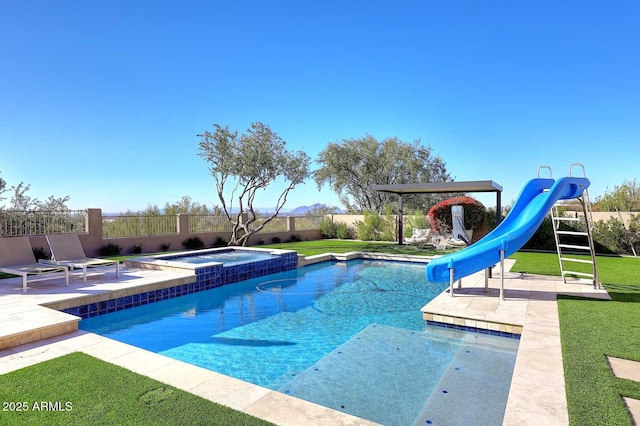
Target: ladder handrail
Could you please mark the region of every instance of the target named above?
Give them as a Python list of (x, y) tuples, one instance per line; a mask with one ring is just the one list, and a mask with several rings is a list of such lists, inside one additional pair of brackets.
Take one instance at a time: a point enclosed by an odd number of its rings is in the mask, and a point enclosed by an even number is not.
[(540, 178), (540, 173), (541, 169), (548, 169), (550, 174), (549, 178), (553, 179), (553, 175), (551, 167), (546, 165), (542, 165), (544, 166), (539, 166), (537, 172), (537, 177)]
[(586, 178), (586, 171), (585, 166), (581, 163), (572, 163), (569, 167), (569, 176), (573, 176), (572, 171), (573, 167), (581, 167), (583, 172), (583, 176), (581, 176)]

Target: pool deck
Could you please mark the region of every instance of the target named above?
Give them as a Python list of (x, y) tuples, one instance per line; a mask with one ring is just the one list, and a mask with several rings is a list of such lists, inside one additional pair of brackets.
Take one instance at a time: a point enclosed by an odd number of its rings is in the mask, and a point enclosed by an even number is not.
[[(80, 351), (219, 403), (281, 425), (313, 424), (318, 425), (372, 425), (372, 422), (251, 384), (77, 329), (79, 318), (54, 310), (186, 283), (194, 279), (193, 275), (124, 268), (119, 278), (108, 269), (90, 276), (86, 284), (76, 276), (71, 277), (69, 287), (65, 287), (63, 281), (53, 280), (34, 284), (27, 293), (22, 293), (20, 279), (3, 279), (0, 286), (0, 375), (75, 351)], [(499, 272), (494, 269), (488, 292), (484, 292), (484, 275), (479, 273), (463, 279), (461, 291), (455, 288), (453, 298), (446, 291), (422, 308), (424, 318), (435, 322), (522, 333), (504, 420), (504, 425), (567, 425), (568, 420), (556, 298), (559, 293), (609, 299), (605, 290), (595, 290), (591, 284), (580, 280), (565, 284), (559, 278), (505, 273), (505, 301), (499, 301)], [(614, 373), (624, 375), (638, 367), (613, 358), (611, 362)], [(636, 422), (640, 421), (639, 402), (631, 400), (627, 404)], [(355, 253), (338, 256), (342, 259), (361, 257)], [(327, 254), (310, 259), (309, 264), (324, 259)], [(513, 262), (506, 260), (507, 271)], [(397, 257), (382, 255), (385, 259)]]

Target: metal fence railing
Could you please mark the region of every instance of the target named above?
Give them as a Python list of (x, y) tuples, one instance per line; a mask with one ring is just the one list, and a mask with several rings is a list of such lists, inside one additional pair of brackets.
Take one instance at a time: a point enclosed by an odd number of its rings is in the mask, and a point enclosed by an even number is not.
[(160, 216), (128, 215), (112, 216), (108, 216), (102, 215), (102, 238), (115, 238), (160, 235), (174, 235), (178, 233), (178, 219), (176, 215)]
[(232, 225), (225, 215), (189, 215), (189, 233), (210, 232), (227, 232), (232, 231)]
[[(276, 217), (269, 221), (265, 226), (260, 232), (266, 232), (264, 233), (273, 232), (278, 232), (287, 231), (288, 227), (288, 217)], [(262, 222), (259, 220), (255, 227), (259, 226)]]
[(29, 211), (7, 210), (0, 210), (0, 236), (6, 237), (19, 236), (26, 236), (52, 234), (79, 233), (87, 233), (86, 222), (87, 213), (86, 210), (48, 211)]

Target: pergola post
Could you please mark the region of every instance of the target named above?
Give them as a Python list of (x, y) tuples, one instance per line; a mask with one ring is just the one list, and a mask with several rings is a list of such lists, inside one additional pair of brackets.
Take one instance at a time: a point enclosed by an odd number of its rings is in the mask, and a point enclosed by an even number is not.
[(397, 228), (398, 232), (397, 240), (399, 245), (403, 245), (403, 198), (402, 194), (399, 194), (398, 201), (398, 207), (397, 211), (398, 219), (398, 224)]

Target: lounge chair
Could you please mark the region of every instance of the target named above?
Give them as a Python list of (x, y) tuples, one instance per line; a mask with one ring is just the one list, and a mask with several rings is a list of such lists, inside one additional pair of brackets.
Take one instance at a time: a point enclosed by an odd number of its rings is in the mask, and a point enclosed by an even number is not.
[[(30, 282), (59, 278), (64, 275), (66, 287), (69, 285), (68, 269), (66, 266), (38, 263), (35, 257), (30, 243), (28, 237), (7, 237), (5, 238), (0, 238), (0, 272), (2, 272), (22, 277), (23, 292), (27, 292), (27, 284)], [(35, 275), (38, 278), (28, 278)]]
[(432, 238), (431, 229), (423, 229), (413, 228), (412, 236), (404, 240), (405, 245), (420, 245), (431, 244)]
[(96, 258), (88, 258), (85, 253), (77, 234), (59, 234), (57, 235), (47, 235), (46, 238), (51, 251), (51, 258), (50, 262), (54, 264), (67, 266), (71, 269), (82, 269), (83, 273), (83, 282), (87, 283), (87, 269), (91, 268), (115, 265), (116, 271), (116, 277), (119, 277), (120, 267), (118, 260), (111, 260)]
[(466, 247), (467, 243), (461, 239), (455, 239), (450, 236), (441, 235), (437, 234), (433, 236), (433, 244), (436, 250), (444, 250), (450, 248), (459, 248)]

